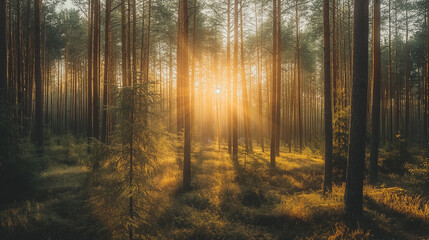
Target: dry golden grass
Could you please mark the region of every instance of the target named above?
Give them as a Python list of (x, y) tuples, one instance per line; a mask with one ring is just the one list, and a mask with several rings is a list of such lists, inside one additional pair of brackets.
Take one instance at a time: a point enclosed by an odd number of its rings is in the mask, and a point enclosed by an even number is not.
[[(156, 170), (147, 190), (150, 194), (150, 199), (143, 199), (139, 196), (135, 197), (135, 210), (138, 217), (135, 223), (135, 237), (143, 239), (393, 239), (415, 239), (427, 237), (429, 221), (428, 199), (407, 189), (403, 177), (383, 176), (383, 179), (394, 179), (387, 187), (383, 185), (373, 186), (365, 184), (364, 191), (364, 219), (358, 228), (350, 229), (343, 223), (344, 205), (343, 201), (344, 184), (334, 185), (332, 193), (326, 196), (321, 193), (321, 186), (323, 178), (323, 159), (308, 149), (301, 154), (295, 152), (287, 154), (287, 149), (283, 149), (277, 161), (277, 169), (269, 168), (269, 152), (261, 152), (257, 147), (253, 154), (244, 154), (242, 148), (238, 163), (231, 160), (224, 146), (219, 151), (216, 145), (194, 145), (192, 159), (192, 190), (186, 193), (181, 190), (182, 176), (181, 159), (176, 157), (175, 151), (166, 151), (159, 157)], [(10, 208), (0, 213), (0, 230), (8, 229), (9, 233), (16, 238), (18, 232), (25, 231), (34, 232), (36, 227), (43, 229), (70, 224), (83, 220), (79, 218), (70, 221), (68, 214), (77, 214), (78, 201), (85, 201), (89, 210), (87, 214), (93, 216), (98, 225), (90, 224), (87, 231), (99, 231), (104, 234), (94, 235), (93, 239), (122, 239), (126, 236), (128, 203), (122, 193), (116, 191), (123, 178), (102, 171), (96, 175), (96, 185), (92, 185), (91, 171), (78, 165), (71, 166), (60, 164), (54, 164), (39, 176), (42, 180), (50, 183), (41, 189), (46, 198), (42, 201), (30, 201)], [(82, 192), (82, 185), (88, 176), (89, 200)], [(64, 152), (63, 148), (54, 146), (55, 152)], [(68, 232), (60, 226), (59, 232)], [(37, 236), (45, 236), (39, 232)], [(402, 185), (394, 186), (395, 182)]]
[(396, 187), (386, 188), (377, 188), (368, 186), (364, 188), (364, 192), (369, 198), (373, 200), (378, 204), (395, 212), (409, 218), (413, 218), (419, 220), (424, 223), (429, 223), (429, 201), (421, 196), (415, 194), (411, 194), (404, 189)]

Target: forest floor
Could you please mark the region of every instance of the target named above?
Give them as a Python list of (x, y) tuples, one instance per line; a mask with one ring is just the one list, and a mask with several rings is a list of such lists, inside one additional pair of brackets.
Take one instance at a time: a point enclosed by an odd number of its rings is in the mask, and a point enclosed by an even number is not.
[[(308, 151), (301, 153), (287, 153), (288, 149), (283, 149), (277, 160), (276, 170), (269, 168), (269, 151), (261, 152), (259, 147), (255, 147), (255, 152), (247, 155), (242, 148), (237, 162), (231, 160), (224, 145), (219, 149), (217, 145), (196, 145), (193, 150), (192, 173), (192, 191), (180, 192), (181, 174), (181, 160), (171, 156), (159, 160), (159, 169), (163, 169), (153, 181), (160, 190), (154, 197), (157, 203), (155, 214), (151, 219), (152, 227), (150, 237), (154, 239), (429, 239), (429, 200), (427, 192), (418, 190), (408, 176), (388, 175), (381, 174), (379, 185), (364, 185), (364, 218), (358, 229), (352, 230), (348, 229), (343, 222), (344, 208), (343, 200), (344, 184), (334, 185), (332, 194), (326, 197), (322, 195), (321, 188), (323, 177), (323, 161), (321, 157)], [(80, 156), (75, 156), (76, 161), (65, 161), (65, 148), (59, 145), (50, 147), (50, 166), (39, 175), (36, 195), (30, 200), (17, 202), (0, 211), (0, 239), (110, 239), (115, 228), (107, 226), (112, 220), (112, 216), (100, 216), (108, 206), (91, 203), (89, 184), (91, 173), (79, 160)], [(85, 151), (84, 146), (74, 152)]]
[(49, 157), (49, 161), (46, 167), (36, 178), (36, 188), (33, 197), (27, 200), (13, 203), (6, 209), (1, 209), (0, 216), (0, 239), (9, 239), (13, 240), (22, 239), (62, 239), (67, 240), (88, 239), (101, 239), (108, 234), (103, 230), (103, 226), (92, 216), (91, 211), (88, 207), (88, 192), (87, 184), (90, 172), (87, 167), (67, 157), (66, 148), (62, 146), (56, 145), (46, 149), (46, 153)]
[(320, 156), (314, 155), (308, 150), (302, 154), (288, 153), (288, 149), (282, 149), (277, 161), (276, 169), (269, 169), (269, 151), (261, 152), (259, 147), (255, 147), (255, 152), (251, 154), (241, 154), (237, 163), (231, 160), (224, 145), (220, 150), (214, 144), (194, 148), (193, 177), (193, 191), (174, 195), (171, 199), (173, 216), (163, 222), (163, 232), (167, 238), (184, 239), (333, 239), (429, 239), (429, 198), (416, 192), (411, 184), (407, 184), (405, 177), (397, 176), (381, 176), (381, 184), (373, 186), (365, 184), (364, 191), (364, 218), (357, 230), (349, 230), (342, 221), (344, 213), (343, 195), (345, 184), (335, 185), (331, 195), (324, 197), (321, 191), (321, 184), (323, 180), (323, 161)]

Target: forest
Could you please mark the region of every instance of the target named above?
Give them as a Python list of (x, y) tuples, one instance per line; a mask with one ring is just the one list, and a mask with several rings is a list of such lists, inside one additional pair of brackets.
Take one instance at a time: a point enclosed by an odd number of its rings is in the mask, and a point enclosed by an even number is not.
[(80, 0), (0, 0), (0, 240), (35, 239), (130, 239), (429, 239), (429, 0)]

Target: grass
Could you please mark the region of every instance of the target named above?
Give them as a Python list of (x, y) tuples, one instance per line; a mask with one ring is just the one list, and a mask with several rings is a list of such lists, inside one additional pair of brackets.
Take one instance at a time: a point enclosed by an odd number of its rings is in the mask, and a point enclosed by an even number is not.
[[(5, 240), (28, 239), (101, 239), (109, 235), (100, 223), (95, 220), (87, 206), (86, 202), (88, 198), (87, 189), (88, 175), (89, 171), (88, 168), (75, 162), (71, 162), (66, 153), (67, 149), (61, 145), (52, 144), (46, 151), (49, 157), (48, 166), (37, 176), (35, 184), (36, 188), (35, 195), (24, 201), (15, 202), (7, 206), (2, 207), (0, 214), (0, 238)], [(52, 140), (53, 144), (56, 140)]]
[[(192, 161), (192, 190), (187, 192), (181, 191), (181, 158), (176, 158), (175, 153), (168, 153), (159, 159), (158, 166), (149, 190), (151, 199), (142, 199), (136, 196), (135, 203), (139, 221), (144, 222), (143, 227), (136, 227), (136, 238), (151, 239), (429, 239), (429, 199), (425, 192), (419, 194), (417, 186), (412, 174), (402, 176), (381, 174), (380, 185), (364, 185), (364, 218), (357, 229), (350, 229), (343, 223), (344, 207), (343, 199), (344, 184), (334, 185), (332, 195), (322, 196), (321, 185), (323, 178), (323, 159), (308, 149), (302, 153), (287, 153), (288, 149), (282, 149), (275, 169), (269, 168), (269, 152), (261, 152), (257, 146), (253, 154), (245, 154), (241, 148), (238, 162), (234, 162), (227, 153), (226, 147), (214, 145), (196, 145), (193, 150)], [(49, 239), (123, 239), (126, 234), (126, 230), (123, 224), (128, 219), (121, 214), (127, 211), (127, 203), (119, 200), (119, 193), (114, 191), (115, 180), (102, 172), (97, 176), (98, 185), (91, 185), (90, 170), (79, 164), (67, 164), (62, 161), (60, 155), (68, 152), (61, 146), (52, 146), (52, 153), (58, 160), (53, 160), (51, 166), (40, 175), (41, 184), (35, 199), (13, 204), (0, 213), (0, 235), (0, 239)]]

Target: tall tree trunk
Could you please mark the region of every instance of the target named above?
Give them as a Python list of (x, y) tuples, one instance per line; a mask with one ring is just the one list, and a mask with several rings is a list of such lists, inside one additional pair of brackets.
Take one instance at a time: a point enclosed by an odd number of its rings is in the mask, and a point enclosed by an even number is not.
[(281, 95), (281, 91), (282, 67), (281, 62), (282, 64), (281, 51), (281, 2), (282, 1), (278, 0), (277, 5), (277, 20), (276, 18), (277, 24), (277, 60), (276, 65), (277, 63), (276, 72), (276, 107), (276, 156), (280, 156), (280, 133), (281, 129), (280, 120)]
[(231, 77), (230, 60), (231, 56), (230, 51), (230, 44), (231, 33), (230, 29), (231, 25), (231, 15), (231, 0), (228, 0), (227, 15), (228, 13), (227, 22), (227, 105), (228, 131), (228, 135), (227, 133), (228, 141), (228, 153), (231, 154), (232, 152), (232, 138), (231, 134), (232, 130), (232, 126), (231, 105)]
[(401, 78), (397, 77), (399, 76), (398, 65), (398, 23), (397, 16), (398, 14), (397, 5), (396, 3), (395, 10), (395, 72), (395, 82), (396, 94), (395, 101), (396, 99), (395, 110), (395, 123), (396, 127), (395, 131), (396, 131), (395, 135), (398, 134), (401, 129), (400, 122), (400, 112), (401, 110), (400, 105), (400, 101), (402, 89), (401, 84)]
[[(134, 139), (133, 135), (134, 115), (135, 108), (134, 107), (134, 97), (135, 91), (131, 92), (132, 96), (131, 97), (131, 108), (130, 121), (131, 119), (130, 127), (131, 125), (130, 133), (130, 137), (129, 141), (130, 147), (129, 158), (130, 156), (129, 163), (130, 166), (129, 169), (129, 217), (131, 222), (133, 222), (134, 218), (134, 213), (133, 206), (134, 208), (133, 195), (133, 180), (134, 176), (133, 171), (134, 166), (132, 165), (134, 164), (133, 159), (133, 153), (134, 149), (133, 145)], [(133, 240), (133, 232), (134, 228), (133, 223), (130, 223), (129, 228), (129, 240)]]
[(127, 39), (127, 85), (130, 86), (132, 85), (132, 79), (133, 75), (132, 68), (132, 52), (131, 41), (132, 43), (131, 34), (131, 27), (132, 29), (131, 23), (132, 25), (131, 18), (131, 0), (127, 0), (127, 20), (126, 18), (127, 24), (127, 33), (126, 31)]
[(234, 7), (234, 44), (233, 67), (233, 105), (232, 103), (233, 109), (233, 124), (232, 128), (233, 134), (233, 159), (238, 161), (238, 104), (237, 93), (238, 89), (237, 85), (238, 77), (238, 4), (238, 0), (235, 0)]
[(259, 125), (258, 123), (259, 133), (259, 141), (261, 148), (262, 152), (264, 152), (264, 139), (263, 128), (263, 124), (262, 97), (262, 80), (261, 71), (262, 71), (260, 62), (262, 61), (262, 56), (260, 56), (260, 45), (258, 31), (258, 21), (257, 6), (255, 3), (255, 12), (256, 18), (255, 16), (256, 24), (256, 39), (257, 59), (257, 75), (258, 95), (258, 119)]
[(173, 131), (173, 107), (172, 109), (173, 103), (173, 52), (172, 54), (173, 50), (172, 42), (170, 39), (169, 46), (169, 90), (168, 94), (169, 96), (169, 111), (168, 109), (169, 115), (169, 129), (172, 134)]
[[(88, 61), (87, 65), (88, 65), (87, 75), (88, 79), (87, 84), (87, 130), (88, 144), (90, 140), (90, 139), (93, 135), (92, 126), (93, 122), (92, 119), (92, 84), (93, 74), (92, 70), (93, 64), (93, 53), (92, 49), (93, 45), (93, 30), (92, 32), (93, 24), (93, 10), (94, 6), (93, 4), (94, 0), (90, 0), (92, 1), (89, 1), (88, 20), (88, 28), (89, 34), (88, 32), (89, 37), (88, 44)], [(88, 152), (89, 150), (89, 143), (88, 145)]]
[(108, 139), (107, 115), (108, 96), (109, 90), (108, 92), (110, 80), (110, 53), (111, 31), (110, 27), (111, 5), (111, 0), (106, 0), (105, 21), (105, 34), (104, 65), (104, 76), (103, 99), (103, 111), (102, 122), (101, 141), (107, 145)]
[(373, 22), (373, 32), (372, 30), (373, 38), (372, 44), (373, 52), (372, 61), (373, 67), (372, 66), (373, 74), (373, 83), (372, 112), (371, 133), (370, 161), (370, 167), (369, 171), (370, 177), (370, 181), (374, 183), (377, 178), (378, 156), (378, 152), (380, 132), (380, 93), (381, 71), (381, 61), (380, 38), (380, 0), (374, 0), (374, 4), (373, 9), (374, 9)]
[(426, 85), (425, 92), (426, 97), (425, 104), (424, 128), (424, 135), (425, 137), (424, 142), (427, 146), (427, 150), (429, 150), (428, 137), (428, 125), (429, 105), (429, 1), (426, 1), (426, 48), (425, 65), (426, 69), (425, 70), (425, 75), (426, 77), (425, 81)]
[(35, 144), (38, 148), (38, 152), (41, 156), (44, 152), (43, 147), (43, 137), (44, 139), (43, 132), (43, 85), (41, 73), (41, 66), (40, 43), (40, 37), (41, 31), (40, 24), (41, 4), (40, 0), (35, 0), (34, 5), (34, 20), (35, 24), (34, 31), (34, 38), (35, 60), (35, 78), (36, 92), (35, 97), (36, 101), (35, 110)]
[(336, 108), (337, 104), (337, 94), (338, 96), (337, 87), (337, 66), (336, 45), (336, 32), (337, 34), (336, 27), (337, 20), (336, 17), (336, 1), (338, 0), (333, 0), (332, 3), (332, 48), (333, 46), (332, 53), (332, 88), (333, 86), (332, 93), (333, 97), (332, 98), (334, 109), (334, 114), (337, 110)]
[(191, 90), (191, 109), (190, 107), (191, 115), (191, 126), (194, 126), (195, 114), (195, 73), (196, 75), (195, 68), (195, 61), (197, 53), (196, 48), (196, 42), (197, 38), (196, 31), (196, 22), (197, 8), (196, 4), (197, 0), (193, 0), (193, 24), (192, 53), (192, 71)]
[(64, 73), (65, 76), (64, 81), (65, 88), (64, 95), (64, 123), (65, 121), (64, 128), (66, 134), (68, 131), (68, 121), (67, 123), (68, 118), (67, 114), (68, 104), (68, 75), (69, 55), (69, 44), (67, 39), (66, 42), (65, 55), (65, 59), (64, 66), (65, 64)]
[(151, 0), (149, 0), (148, 5), (148, 23), (147, 30), (145, 55), (144, 59), (145, 63), (145, 81), (148, 85), (149, 79), (149, 65), (150, 49), (150, 45), (151, 27), (151, 8), (152, 10), (151, 4)]
[(331, 91), (330, 50), (330, 34), (329, 11), (329, 0), (324, 0), (323, 5), (324, 47), (323, 55), (324, 59), (324, 106), (325, 112), (324, 111), (325, 134), (325, 157), (324, 174), (323, 189), (323, 193), (330, 192), (332, 191), (332, 171), (333, 167), (332, 150), (332, 108)]
[(368, 0), (355, 1), (354, 8), (354, 28), (353, 51), (353, 77), (352, 96), (351, 109), (349, 154), (348, 156), (345, 196), (346, 214), (346, 221), (353, 225), (359, 220), (362, 214), (363, 190), (364, 165), (365, 151), (366, 125), (366, 119), (368, 72)]
[[(144, 70), (145, 64), (144, 66), (145, 48), (145, 29), (144, 31), (145, 25), (145, 16), (144, 18), (145, 12), (145, 1), (142, 1), (142, 21), (141, 38), (141, 47), (140, 64), (140, 68), (141, 74), (144, 74)], [(144, 76), (141, 76), (141, 81), (145, 80), (144, 79)]]
[(177, 60), (178, 82), (182, 87), (182, 94), (181, 94), (183, 106), (184, 114), (184, 153), (183, 176), (183, 186), (185, 190), (190, 189), (191, 185), (191, 147), (190, 143), (191, 139), (190, 133), (190, 100), (189, 77), (188, 54), (188, 28), (189, 24), (188, 19), (188, 0), (179, 0), (179, 22), (178, 39)]
[(387, 71), (388, 77), (388, 106), (388, 135), (390, 140), (392, 140), (393, 130), (392, 111), (393, 113), (392, 94), (392, 63), (391, 42), (391, 0), (389, 0), (388, 7), (388, 35), (388, 73)]
[[(26, 66), (25, 75), (26, 81), (25, 86), (26, 84), (27, 95), (26, 93), (24, 101), (27, 106), (24, 110), (24, 114), (26, 119), (24, 122), (24, 126), (26, 129), (30, 129), (30, 122), (32, 109), (33, 91), (33, 77), (32, 79), (33, 67), (34, 66), (32, 57), (32, 53), (34, 49), (30, 40), (31, 32), (31, 7), (30, 0), (27, 0), (27, 22), (26, 51)], [(9, 63), (10, 67), (12, 67), (11, 61)], [(11, 20), (10, 22), (9, 24), (11, 24)], [(11, 76), (8, 77), (11, 78)]]
[[(300, 57), (300, 48), (299, 29), (299, 25), (298, 4), (298, 0), (296, 2), (296, 45), (297, 67), (297, 71), (298, 93), (298, 98), (297, 102), (298, 108), (298, 117), (299, 145), (300, 153), (303, 149), (303, 114), (301, 101), (302, 97), (302, 93), (303, 93), (301, 84), (302, 82), (301, 76)], [(334, 72), (335, 74), (336, 69), (334, 64)], [(334, 87), (334, 92), (336, 88), (337, 87)], [(334, 74), (334, 79), (335, 79), (335, 75)], [(335, 36), (335, 31), (334, 34)]]
[(133, 18), (132, 25), (132, 74), (133, 72), (132, 77), (133, 75), (132, 82), (132, 83), (134, 87), (137, 83), (136, 79), (137, 65), (137, 55), (136, 44), (137, 40), (136, 39), (137, 29), (137, 25), (136, 6), (136, 0), (132, 0), (132, 14)]
[(7, 18), (7, 0), (0, 0), (0, 22), (3, 24), (0, 24), (0, 108), (2, 112), (1, 118), (2, 124), (0, 124), (0, 156), (2, 159), (6, 159), (8, 155), (8, 147), (9, 143), (8, 134), (8, 127), (7, 123), (8, 119), (8, 94), (7, 88), (8, 84), (7, 75), (8, 68), (7, 49), (7, 26), (6, 22)]
[(277, 36), (278, 32), (277, 25), (277, 0), (273, 0), (273, 41), (272, 64), (272, 90), (271, 95), (272, 93), (271, 102), (271, 134), (270, 157), (270, 163), (271, 167), (275, 167), (276, 163), (276, 145), (277, 123), (277, 114), (276, 116), (277, 109), (276, 102), (277, 96), (276, 98), (277, 90), (276, 92), (277, 82), (277, 68), (278, 40)]
[(243, 119), (244, 123), (245, 139), (245, 147), (246, 151), (251, 152), (253, 151), (252, 144), (252, 140), (250, 130), (250, 126), (249, 128), (250, 122), (249, 109), (248, 102), (247, 87), (245, 69), (244, 47), (243, 34), (243, 18), (242, 13), (243, 9), (242, 0), (240, 0), (240, 24), (241, 52), (241, 70), (242, 88), (243, 100), (242, 98), (243, 104)]
[(405, 1), (406, 23), (406, 28), (405, 49), (405, 64), (404, 68), (405, 80), (405, 93), (406, 97), (405, 102), (405, 122), (404, 133), (406, 138), (410, 137), (409, 136), (409, 119), (410, 111), (409, 107), (410, 89), (409, 76), (408, 61), (409, 63), (408, 57), (409, 59), (408, 42), (408, 1)]
[(93, 137), (99, 140), (99, 43), (100, 33), (99, 29), (100, 25), (100, 0), (94, 0), (94, 22), (93, 20), (94, 29), (93, 42), (94, 40), (93, 49)]
[(15, 38), (16, 38), (16, 71), (16, 77), (17, 89), (18, 95), (17, 93), (18, 101), (18, 114), (19, 124), (23, 124), (23, 103), (24, 105), (23, 96), (23, 92), (24, 86), (23, 88), (22, 69), (21, 71), (22, 61), (21, 59), (22, 55), (21, 51), (22, 45), (22, 41), (21, 36), (22, 32), (21, 13), (21, 0), (18, 0), (16, 4), (17, 6), (16, 13), (17, 11), (17, 17), (16, 15), (17, 21), (16, 34)]
[(122, 1), (121, 4), (121, 43), (122, 51), (121, 49), (122, 59), (122, 84), (123, 86), (127, 86), (127, 78), (128, 80), (127, 73), (127, 58), (128, 60), (127, 53), (128, 53), (127, 46), (127, 37), (126, 33), (127, 29), (126, 16), (125, 1)]

